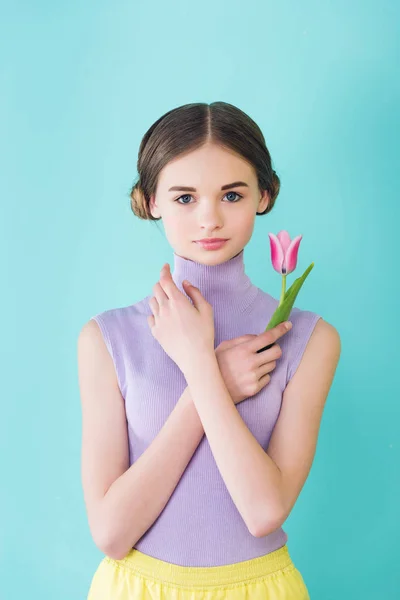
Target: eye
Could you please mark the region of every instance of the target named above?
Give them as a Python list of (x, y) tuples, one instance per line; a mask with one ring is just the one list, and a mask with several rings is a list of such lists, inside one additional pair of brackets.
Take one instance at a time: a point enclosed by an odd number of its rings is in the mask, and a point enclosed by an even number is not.
[(226, 196), (227, 195), (230, 194), (234, 194), (234, 195), (239, 197), (237, 198), (239, 199), (235, 200), (235, 202), (239, 201), (242, 197), (241, 195), (236, 192), (232, 191), (231, 192), (227, 192)]
[[(184, 194), (175, 200), (173, 200), (179, 204), (189, 204), (189, 202), (180, 202), (178, 201), (182, 198), (188, 198), (193, 197), (189, 194)], [(239, 201), (242, 197), (241, 195), (236, 192), (230, 191), (231, 192), (227, 192), (226, 196), (229, 194), (233, 194), (239, 198), (237, 199), (232, 202), (227, 202), (230, 203), (235, 203)]]

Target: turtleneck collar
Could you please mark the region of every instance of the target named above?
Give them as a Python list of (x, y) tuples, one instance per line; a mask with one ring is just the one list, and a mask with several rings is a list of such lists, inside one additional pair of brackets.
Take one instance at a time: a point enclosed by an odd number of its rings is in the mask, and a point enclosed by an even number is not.
[(219, 307), (227, 309), (230, 303), (234, 304), (236, 309), (243, 312), (255, 298), (259, 290), (251, 281), (245, 272), (244, 257), (244, 248), (240, 253), (225, 262), (215, 265), (207, 265), (181, 256), (173, 252), (174, 264), (171, 270), (172, 277), (176, 285), (183, 291), (182, 282), (185, 279), (198, 288), (206, 300), (211, 303), (214, 309)]

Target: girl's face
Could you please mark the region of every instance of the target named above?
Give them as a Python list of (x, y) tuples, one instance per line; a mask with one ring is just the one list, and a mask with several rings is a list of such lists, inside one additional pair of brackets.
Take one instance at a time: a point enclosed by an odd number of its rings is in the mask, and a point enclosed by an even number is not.
[[(168, 163), (161, 171), (155, 195), (151, 198), (150, 209), (153, 216), (162, 218), (166, 236), (175, 253), (191, 260), (210, 265), (222, 263), (237, 255), (248, 243), (252, 235), (256, 214), (265, 210), (268, 204), (268, 193), (260, 191), (254, 168), (234, 152), (211, 143), (207, 144)], [(207, 250), (194, 241), (210, 237), (228, 238), (227, 242), (218, 250)]]

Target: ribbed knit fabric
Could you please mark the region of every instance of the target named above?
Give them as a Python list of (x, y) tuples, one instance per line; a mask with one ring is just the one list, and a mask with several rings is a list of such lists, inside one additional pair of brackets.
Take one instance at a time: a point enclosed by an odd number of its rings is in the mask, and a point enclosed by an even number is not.
[[(218, 566), (248, 560), (268, 553), (283, 546), (289, 538), (281, 527), (268, 536), (257, 538), (250, 533), (231, 497), (218, 469), (206, 436), (204, 435), (166, 506), (153, 524), (137, 542), (134, 547), (144, 553), (164, 561), (184, 566)], [(107, 310), (92, 317), (99, 325), (106, 345), (113, 360), (120, 390), (125, 402), (129, 441), (130, 464), (134, 463), (152, 442), (164, 424), (186, 387), (186, 382), (180, 369), (152, 336), (146, 317), (152, 313), (148, 300), (154, 295), (152, 289), (149, 295), (133, 305)], [(174, 253), (173, 279), (183, 294), (182, 281), (186, 279), (199, 288), (202, 294), (213, 307), (215, 328), (215, 348), (221, 341), (247, 334), (259, 334), (263, 332), (279, 301), (254, 285), (244, 271), (244, 248), (238, 255), (223, 263), (211, 266), (187, 259)], [(236, 407), (245, 423), (262, 447), (267, 450), (271, 434), (280, 412), (283, 391), (297, 369), (309, 338), (320, 315), (294, 307), (289, 317), (293, 324), (292, 329), (278, 340), (282, 353), (267, 385), (257, 394), (239, 403)], [(280, 288), (279, 276), (275, 282)]]

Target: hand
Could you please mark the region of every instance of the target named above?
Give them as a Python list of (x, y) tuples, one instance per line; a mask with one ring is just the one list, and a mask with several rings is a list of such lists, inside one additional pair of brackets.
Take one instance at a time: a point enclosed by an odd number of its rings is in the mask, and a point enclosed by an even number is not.
[[(235, 404), (256, 394), (269, 383), (271, 378), (270, 373), (276, 366), (276, 359), (281, 358), (282, 352), (280, 345), (273, 343), (288, 331), (282, 322), (275, 327), (258, 335), (250, 334), (224, 341), (218, 345), (215, 351), (221, 373), (227, 388)], [(256, 351), (272, 342), (272, 347), (260, 353)]]
[(197, 359), (198, 355), (208, 351), (214, 354), (214, 325), (213, 310), (211, 304), (206, 301), (197, 287), (183, 283), (183, 288), (194, 304), (187, 298), (176, 285), (171, 275), (168, 263), (162, 268), (159, 282), (153, 287), (154, 295), (149, 301), (150, 306), (154, 314), (146, 317), (153, 336), (183, 372)]

